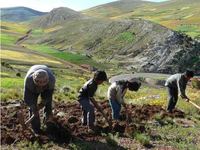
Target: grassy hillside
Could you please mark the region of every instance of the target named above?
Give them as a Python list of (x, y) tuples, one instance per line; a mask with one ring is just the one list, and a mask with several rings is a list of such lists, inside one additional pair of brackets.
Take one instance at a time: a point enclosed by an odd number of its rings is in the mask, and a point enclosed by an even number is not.
[[(93, 60), (100, 62), (97, 66), (102, 68), (102, 63), (109, 68), (113, 68), (117, 70), (121, 68), (125, 68), (129, 71), (158, 72), (173, 73), (175, 70), (183, 72), (185, 68), (191, 68), (198, 72), (199, 56), (198, 46), (199, 47), (198, 42), (192, 40), (191, 38), (177, 32), (172, 31), (165, 27), (152, 22), (139, 19), (115, 20), (91, 18), (84, 18), (86, 19), (68, 21), (64, 23), (46, 28), (35, 28), (32, 32), (27, 40), (23, 42), (24, 46), (39, 44), (50, 46), (62, 52), (56, 51), (60, 54), (69, 52), (72, 53), (87, 56), (85, 60)], [(88, 64), (94, 64), (93, 62)]]
[[(30, 67), (35, 64), (43, 64), (49, 66), (53, 71), (57, 78), (56, 88), (58, 91), (55, 95), (55, 100), (61, 100), (66, 99), (70, 97), (70, 99), (76, 99), (77, 95), (77, 91), (80, 87), (79, 83), (83, 84), (89, 76), (89, 70), (82, 68), (78, 65), (69, 62), (79, 63), (83, 60), (85, 63), (90, 61), (83, 56), (67, 53), (66, 54), (61, 52), (60, 53), (53, 49), (49, 47), (45, 46), (34, 45), (25, 47), (25, 46), (17, 44), (18, 39), (25, 35), (29, 29), (26, 24), (18, 24), (14, 23), (2, 22), (2, 26), (5, 28), (2, 28), (1, 41), (1, 55), (0, 53), (1, 61), (1, 100), (6, 101), (16, 99), (22, 99), (23, 93), (23, 81), (26, 73)], [(63, 93), (63, 89), (67, 89), (66, 88), (72, 92), (71, 94)], [(38, 35), (38, 30), (35, 34)]]
[[(196, 0), (189, 1), (187, 0), (170, 0), (170, 1), (159, 3), (143, 3), (137, 7), (133, 7), (133, 6), (130, 8), (131, 5), (127, 6), (125, 5), (131, 3), (132, 5), (136, 2), (132, 1), (128, 2), (124, 1), (115, 2), (89, 9), (83, 12), (85, 14), (92, 16), (102, 17), (106, 17), (114, 19), (131, 18), (141, 18), (153, 21), (167, 27), (168, 28), (178, 31), (183, 32), (194, 38), (199, 38), (200, 34), (200, 24), (199, 26), (200, 19), (200, 15), (199, 17), (200, 11), (199, 9), (200, 5), (200, 1)], [(117, 6), (120, 5), (121, 7)], [(116, 11), (111, 11), (114, 10)], [(103, 11), (104, 13), (101, 12)]]
[[(103, 43), (110, 40), (110, 45), (117, 43), (129, 44), (137, 39), (131, 30), (125, 31), (120, 28), (123, 32), (116, 30), (112, 30), (114, 26), (119, 26), (122, 24), (109, 24), (110, 22), (100, 24), (96, 21), (95, 28), (90, 28), (94, 22), (89, 22), (85, 21), (86, 26), (82, 25), (80, 29), (79, 22), (77, 22), (77, 27), (72, 34), (74, 39), (79, 38), (81, 42), (77, 42), (71, 49), (76, 48), (71, 54), (66, 50), (67, 46), (60, 41), (54, 40), (53, 35), (46, 35), (47, 33), (60, 32), (59, 29), (64, 28), (59, 26), (46, 29), (35, 29), (27, 36), (31, 39), (21, 43), (18, 39), (26, 35), (29, 29), (26, 25), (3, 23), (4, 27), (2, 31), (1, 64), (1, 104), (9, 104), (7, 102), (14, 103), (18, 100), (23, 100), (23, 82), (25, 74), (31, 65), (38, 64), (46, 64), (52, 69), (56, 79), (56, 86), (55, 93), (53, 98), (61, 107), (55, 107), (60, 113), (67, 112), (64, 117), (77, 117), (80, 121), (80, 116), (71, 115), (70, 113), (79, 113), (76, 108), (62, 107), (66, 104), (73, 102), (77, 105), (77, 92), (83, 84), (86, 81), (92, 76), (91, 72), (79, 66), (82, 63), (95, 64), (97, 59), (91, 59), (78, 53), (78, 47), (81, 49), (82, 44), (89, 45), (98, 44), (99, 41), (94, 38), (93, 32), (99, 32), (106, 36)], [(92, 141), (84, 139), (79, 140), (82, 136), (74, 139), (68, 144), (61, 144), (51, 141), (41, 144), (40, 140), (34, 139), (28, 140), (17, 136), (21, 127), (17, 121), (16, 117), (17, 112), (15, 108), (8, 109), (6, 108), (1, 109), (4, 114), (2, 116), (2, 126), (1, 131), (10, 138), (1, 137), (12, 143), (7, 145), (0, 145), (5, 149), (81, 149), (85, 150), (98, 148), (103, 149), (128, 149), (132, 148), (137, 149), (143, 149), (151, 147), (157, 149), (198, 149), (200, 145), (200, 122), (199, 111), (191, 105), (180, 99), (177, 108), (179, 113), (181, 108), (185, 113), (185, 117), (181, 118), (170, 116), (162, 118), (163, 114), (160, 112), (154, 113), (149, 120), (138, 121), (138, 115), (143, 116), (149, 112), (154, 111), (148, 108), (157, 108), (161, 109), (166, 107), (167, 92), (165, 88), (159, 88), (143, 85), (138, 92), (132, 92), (128, 91), (125, 97), (125, 103), (132, 104), (136, 106), (130, 111), (139, 114), (132, 118), (134, 130), (131, 130), (128, 135), (116, 133), (101, 133), (97, 135), (92, 135), (85, 132), (82, 134), (89, 137)], [(107, 99), (106, 95), (109, 83), (105, 83), (99, 87), (95, 98), (100, 102)], [(200, 99), (199, 90), (189, 86), (187, 90), (188, 97), (200, 106)], [(52, 36), (52, 41), (40, 43), (36, 41), (43, 36)], [(123, 73), (126, 71), (122, 68), (112, 71), (112, 68), (108, 71), (109, 77), (111, 73)], [(110, 25), (110, 30), (106, 31), (98, 26), (106, 27), (106, 25)], [(97, 120), (101, 123), (106, 121), (98, 115)], [(86, 36), (85, 40), (83, 35), (81, 36), (78, 34), (81, 30)], [(77, 129), (83, 128), (81, 125), (74, 124)], [(17, 138), (12, 142), (12, 135)], [(87, 38), (96, 42), (88, 42)], [(102, 140), (96, 140), (96, 137), (100, 137)], [(16, 120), (15, 124), (9, 120)], [(106, 63), (98, 65), (103, 67)], [(70, 29), (66, 28), (65, 31), (70, 31)], [(67, 118), (64, 122), (68, 122)], [(6, 122), (9, 124), (4, 124)]]

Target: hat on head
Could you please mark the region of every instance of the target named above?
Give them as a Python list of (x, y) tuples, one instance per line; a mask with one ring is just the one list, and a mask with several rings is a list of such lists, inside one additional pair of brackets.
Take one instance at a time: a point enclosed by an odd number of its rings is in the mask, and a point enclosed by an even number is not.
[(33, 74), (33, 80), (35, 84), (42, 86), (46, 85), (49, 81), (49, 77), (47, 71), (46, 71), (42, 69), (40, 69), (36, 70)]

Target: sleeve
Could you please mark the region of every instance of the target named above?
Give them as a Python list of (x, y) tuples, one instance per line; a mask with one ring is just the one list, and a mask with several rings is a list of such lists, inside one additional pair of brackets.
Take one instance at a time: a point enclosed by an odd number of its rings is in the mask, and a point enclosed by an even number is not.
[(34, 93), (31, 91), (30, 92), (30, 88), (29, 90), (26, 86), (24, 89), (24, 102), (34, 111), (38, 110), (37, 109), (37, 102), (38, 94)]
[(49, 74), (50, 78), (49, 84), (49, 88), (50, 90), (54, 90), (55, 86), (56, 80), (53, 74)]
[(37, 101), (38, 95), (35, 91), (34, 93), (34, 85), (32, 83), (32, 79), (30, 77), (26, 77), (24, 83), (24, 93), (23, 97), (24, 101), (33, 111), (37, 109)]
[(178, 90), (179, 92), (181, 97), (186, 98), (187, 98), (187, 97), (185, 93), (186, 85), (187, 83), (183, 81), (183, 78), (181, 77), (179, 78), (178, 78), (177, 82)]

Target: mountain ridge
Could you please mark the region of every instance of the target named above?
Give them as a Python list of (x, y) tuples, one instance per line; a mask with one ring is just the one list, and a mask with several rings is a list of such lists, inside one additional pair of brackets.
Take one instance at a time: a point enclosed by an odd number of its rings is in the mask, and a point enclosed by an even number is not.
[(43, 28), (52, 26), (57, 24), (61, 24), (67, 21), (75, 20), (77, 19), (81, 19), (85, 17), (84, 15), (79, 12), (78, 12), (66, 7), (58, 7), (60, 8), (55, 8), (45, 15), (40, 17), (40, 18), (35, 19), (31, 24), (33, 27), (39, 27)]
[(46, 14), (46, 12), (43, 12), (39, 11), (26, 7), (20, 6), (22, 7), (15, 7), (1, 8), (1, 20), (4, 21), (17, 22), (28, 21), (42, 15)]

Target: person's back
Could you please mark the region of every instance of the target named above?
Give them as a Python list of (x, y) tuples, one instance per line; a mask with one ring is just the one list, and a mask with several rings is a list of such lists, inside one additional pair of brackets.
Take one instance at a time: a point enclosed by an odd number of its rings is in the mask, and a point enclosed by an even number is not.
[(87, 81), (79, 91), (79, 96), (78, 94), (79, 99), (82, 98), (86, 98), (93, 97), (96, 91), (98, 86), (94, 79), (91, 79)]
[(55, 78), (52, 72), (47, 66), (43, 65), (35, 65), (31, 67), (28, 71), (25, 77), (24, 83), (26, 88), (27, 88), (33, 92), (38, 93), (42, 92), (40, 91), (42, 90), (38, 88), (38, 87), (34, 82), (33, 78), (33, 74), (38, 70), (45, 70), (47, 72), (48, 76), (48, 80), (49, 80), (48, 84), (43, 88), (48, 89), (46, 88), (50, 89), (54, 89), (55, 83)]
[(166, 80), (165, 85), (165, 86), (169, 86), (178, 87), (178, 84), (181, 82), (182, 85), (186, 85), (188, 81), (186, 79), (184, 75), (185, 74), (178, 73), (173, 75), (172, 75)]
[(125, 88), (126, 90), (126, 87), (127, 81), (123, 80), (119, 81), (117, 81), (112, 83), (108, 89), (107, 96), (109, 100), (116, 100), (120, 103), (123, 103), (123, 98), (126, 92)]
[(131, 81), (119, 80), (121, 81), (117, 81), (113, 83), (112, 83), (108, 89), (107, 95), (108, 97), (109, 103), (111, 107), (112, 111), (112, 118), (115, 120), (119, 120), (120, 118), (121, 105), (123, 105), (126, 109), (126, 105), (124, 101), (124, 97), (126, 93), (127, 89), (129, 89), (131, 91), (138, 91), (139, 87), (140, 88), (141, 84), (142, 83), (133, 81), (129, 80)]

